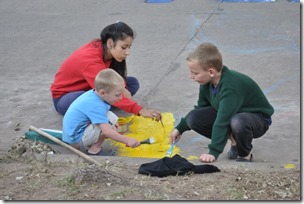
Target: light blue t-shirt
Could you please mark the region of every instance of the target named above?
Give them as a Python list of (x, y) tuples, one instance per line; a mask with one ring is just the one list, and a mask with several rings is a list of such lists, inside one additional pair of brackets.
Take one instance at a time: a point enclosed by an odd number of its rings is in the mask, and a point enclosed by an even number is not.
[(109, 123), (108, 121), (107, 114), (111, 106), (107, 103), (102, 100), (102, 98), (96, 94), (94, 90), (89, 90), (83, 94), (78, 97), (70, 106), (64, 116), (63, 121), (63, 129), (62, 140), (69, 144), (75, 144), (80, 142), (83, 135), (86, 127), (90, 124), (102, 124)]

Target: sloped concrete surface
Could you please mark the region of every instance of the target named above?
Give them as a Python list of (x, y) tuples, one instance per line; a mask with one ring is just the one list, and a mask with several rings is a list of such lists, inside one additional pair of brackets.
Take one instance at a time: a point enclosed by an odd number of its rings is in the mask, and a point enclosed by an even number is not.
[[(253, 142), (254, 147), (253, 152), (255, 162), (247, 165), (254, 167), (280, 167), (287, 162), (300, 166), (301, 130), (300, 87), (301, 83), (300, 36), (300, 19), (301, 15), (300, 4), (284, 0), (279, 0), (269, 3), (231, 3), (213, 0), (175, 0), (169, 3), (147, 3), (143, 0), (102, 0), (74, 1), (66, 0), (43, 1), (33, 0), (24, 1), (16, 0), (2, 0), (0, 4), (0, 81), (1, 85), (0, 94), (1, 113), (0, 126), (0, 151), (6, 152), (15, 141), (27, 131), (30, 125), (40, 128), (61, 129), (61, 116), (54, 111), (49, 88), (60, 65), (74, 50), (90, 40), (98, 38), (103, 27), (118, 20), (126, 22), (135, 30), (137, 35), (132, 46), (132, 54), (127, 58), (129, 75), (136, 76), (142, 85), (135, 99), (143, 106), (173, 113), (177, 122), (195, 105), (198, 95), (198, 84), (189, 79), (186, 58), (190, 51), (203, 42), (213, 42), (222, 52), (225, 66), (240, 71), (250, 76), (258, 82), (274, 107), (273, 124), (263, 137)], [(181, 155), (187, 157), (191, 155), (198, 156), (207, 151), (208, 139), (193, 132), (186, 132), (178, 144), (182, 151)], [(229, 143), (215, 164), (220, 165), (245, 165), (224, 159)], [(121, 159), (137, 163), (147, 159), (135, 158), (109, 157), (113, 159)], [(67, 159), (76, 156), (67, 151), (68, 155), (57, 155), (52, 159)]]

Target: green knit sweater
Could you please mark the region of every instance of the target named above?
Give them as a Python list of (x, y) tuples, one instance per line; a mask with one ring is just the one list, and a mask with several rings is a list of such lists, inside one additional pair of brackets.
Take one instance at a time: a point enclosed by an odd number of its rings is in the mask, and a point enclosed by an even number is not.
[[(218, 85), (218, 90), (216, 96), (213, 95), (211, 88), (211, 84), (209, 83), (205, 85), (200, 85), (200, 89), (198, 103), (195, 107), (196, 108), (211, 106), (217, 111), (217, 116), (213, 126), (211, 143), (208, 145), (209, 149), (209, 154), (211, 154), (217, 158), (223, 151), (227, 142), (231, 117), (237, 113), (244, 112), (257, 112), (262, 113), (266, 117), (270, 118), (275, 111), (267, 99), (263, 92), (255, 81), (249, 77), (236, 71), (230, 70), (224, 65), (220, 81)], [(176, 127), (181, 134), (190, 129), (186, 122), (186, 118), (182, 118), (180, 122)]]

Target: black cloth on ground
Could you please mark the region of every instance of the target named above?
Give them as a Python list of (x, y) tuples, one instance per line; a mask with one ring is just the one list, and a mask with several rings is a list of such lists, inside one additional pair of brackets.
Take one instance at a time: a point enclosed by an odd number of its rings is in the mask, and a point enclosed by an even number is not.
[(145, 163), (140, 165), (138, 173), (146, 175), (159, 177), (174, 176), (178, 175), (178, 176), (193, 172), (193, 173), (198, 174), (220, 172), (220, 168), (219, 170), (218, 167), (209, 164), (195, 165), (191, 163), (186, 159), (177, 154), (172, 157), (165, 157), (161, 159), (154, 161), (155, 162)]

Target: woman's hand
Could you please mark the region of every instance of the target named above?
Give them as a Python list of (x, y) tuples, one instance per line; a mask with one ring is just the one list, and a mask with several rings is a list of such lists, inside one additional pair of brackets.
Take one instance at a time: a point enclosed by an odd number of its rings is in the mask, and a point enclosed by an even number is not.
[(162, 119), (161, 111), (160, 113), (159, 111), (152, 109), (146, 109), (144, 108), (140, 110), (139, 113), (142, 116), (146, 118), (148, 117), (153, 119), (154, 120), (158, 121)]

